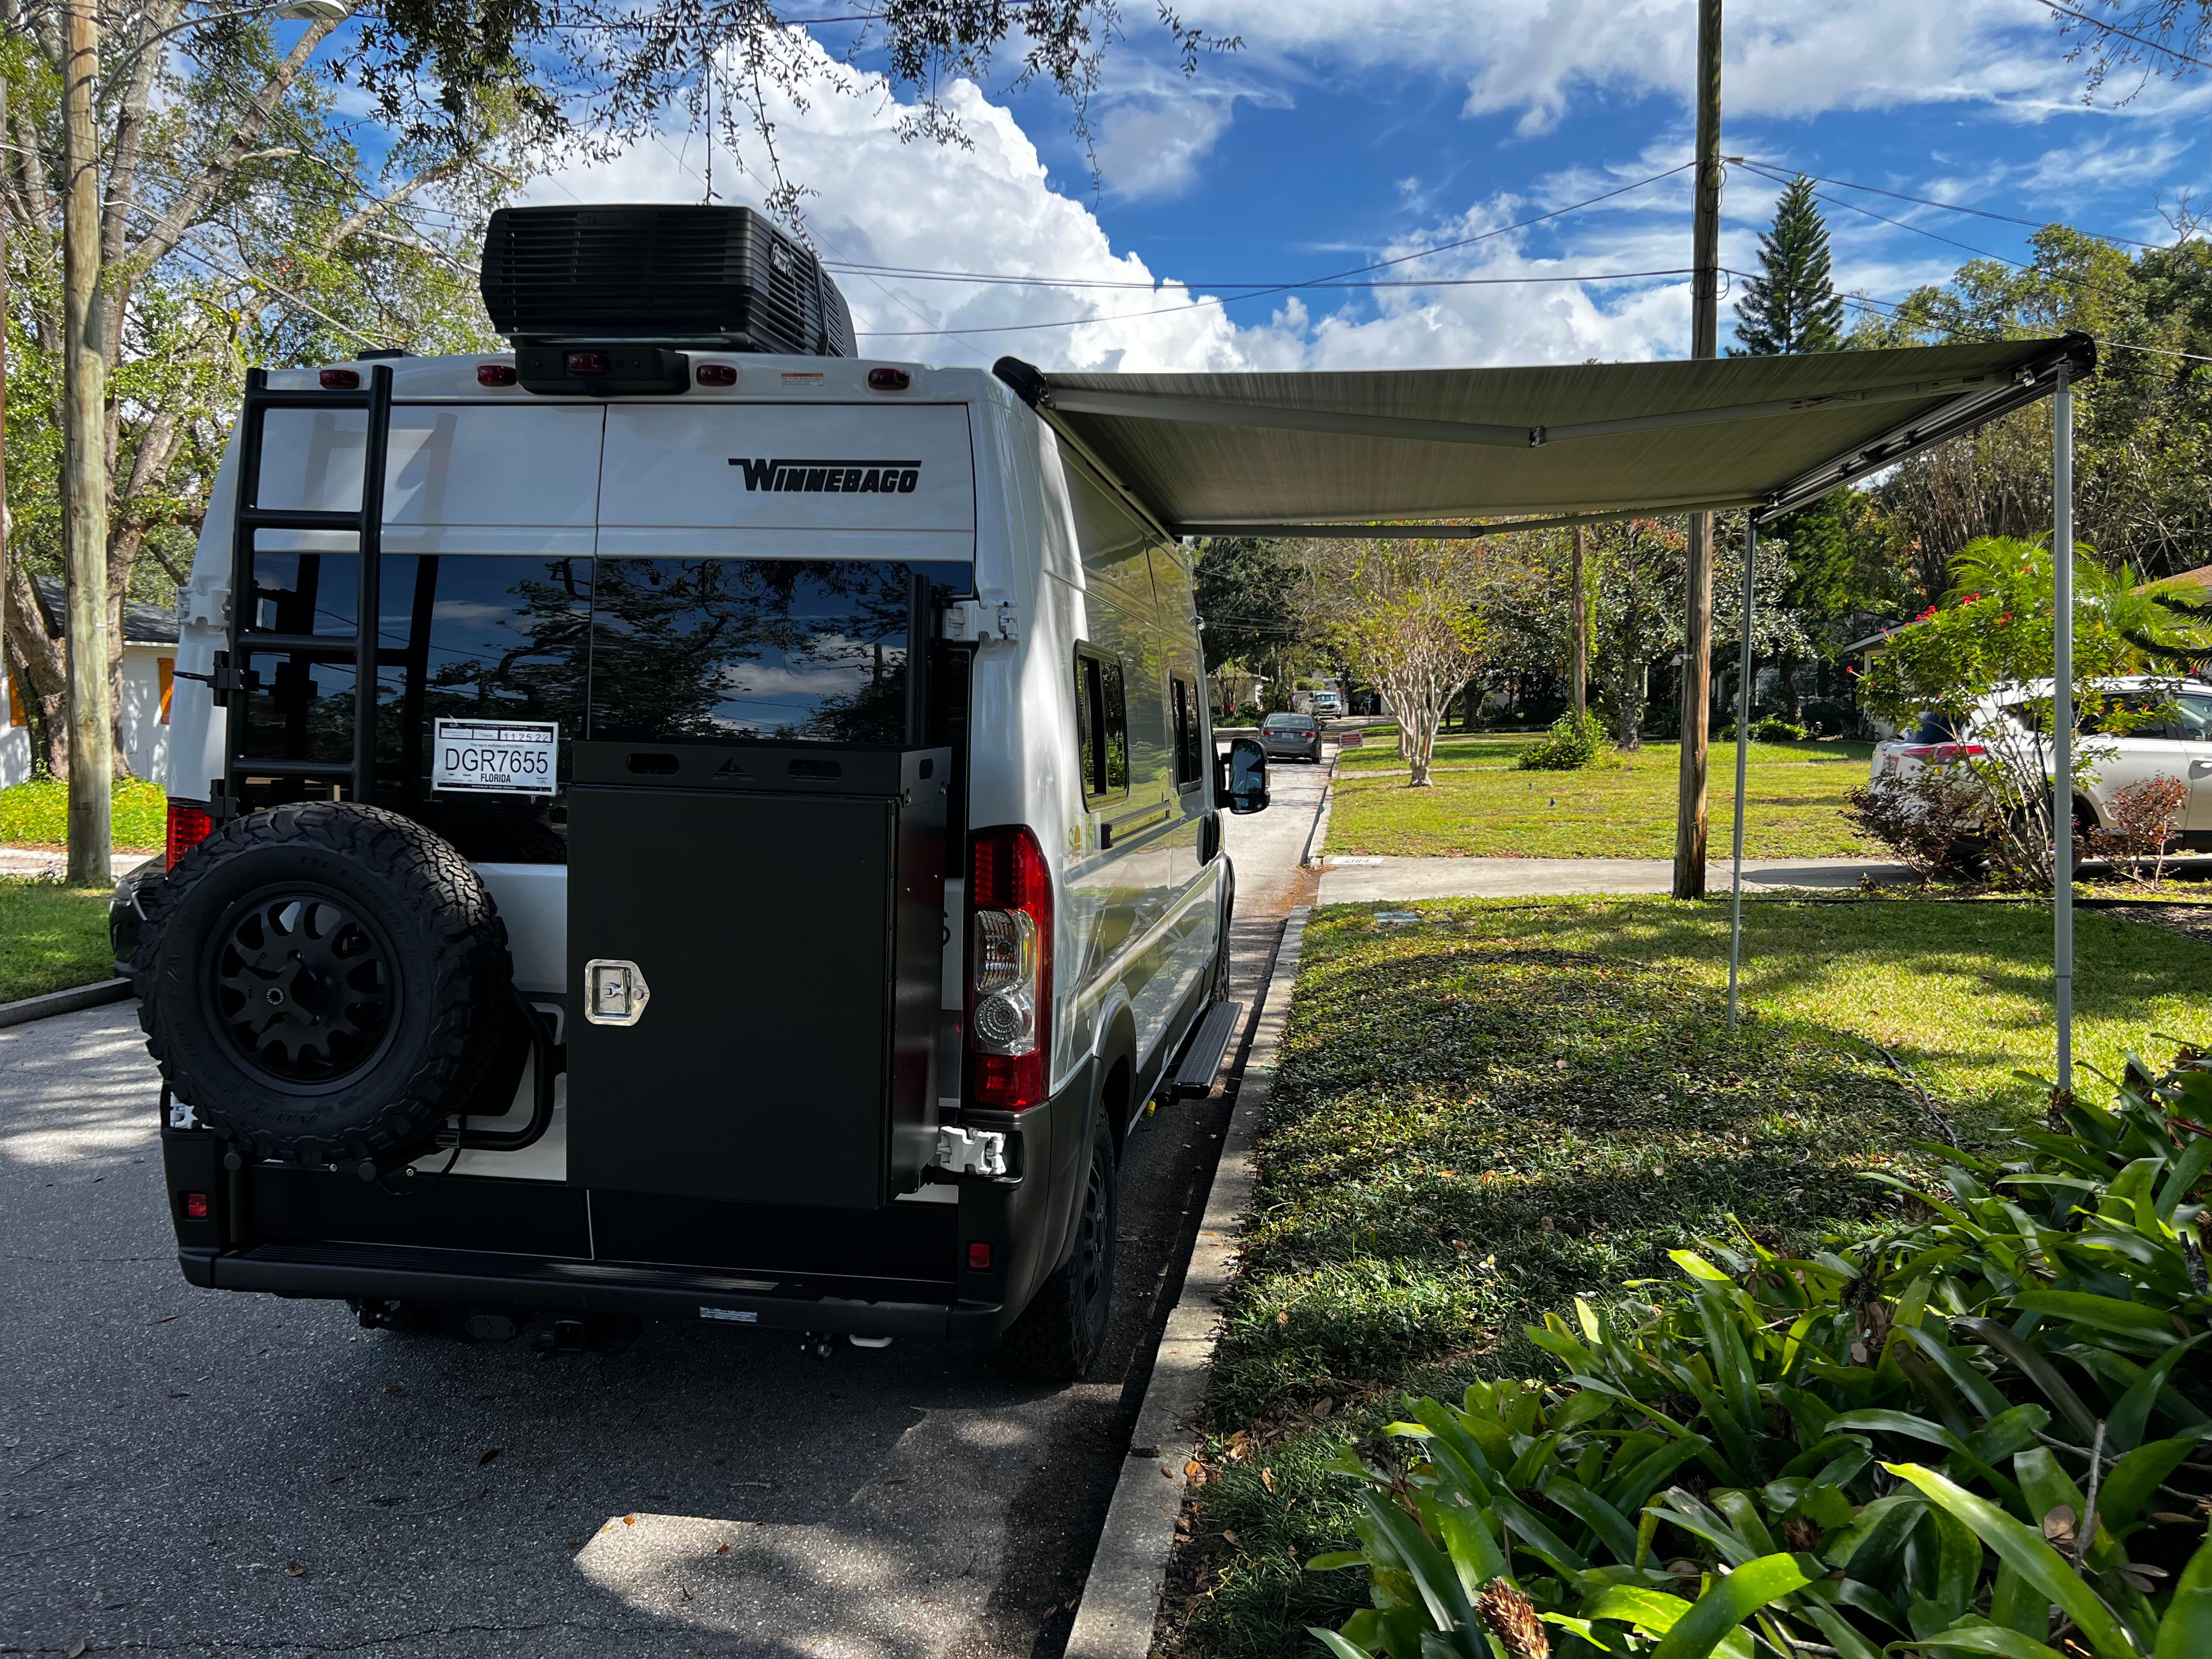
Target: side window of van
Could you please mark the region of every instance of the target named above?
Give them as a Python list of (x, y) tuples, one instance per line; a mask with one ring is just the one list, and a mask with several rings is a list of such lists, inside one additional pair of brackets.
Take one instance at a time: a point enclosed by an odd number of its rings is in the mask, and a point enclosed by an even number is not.
[(1201, 730), (1196, 683), (1181, 675), (1171, 676), (1173, 733), (1176, 780), (1178, 789), (1188, 789), (1200, 783), (1205, 775), (1200, 750)]
[(1075, 687), (1084, 791), (1086, 800), (1096, 800), (1125, 793), (1128, 786), (1128, 739), (1124, 678), (1120, 659), (1079, 649), (1075, 664)]

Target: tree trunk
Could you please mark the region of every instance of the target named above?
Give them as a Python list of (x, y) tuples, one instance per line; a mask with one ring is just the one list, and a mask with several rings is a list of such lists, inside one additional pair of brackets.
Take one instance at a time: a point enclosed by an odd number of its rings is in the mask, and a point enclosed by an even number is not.
[(1785, 653), (1777, 656), (1775, 664), (1778, 672), (1778, 702), (1780, 717), (1794, 724), (1802, 719), (1802, 706), (1795, 679), (1796, 659), (1794, 653)]
[(1577, 730), (1587, 718), (1588, 643), (1584, 586), (1584, 568), (1586, 531), (1578, 525), (1572, 534), (1569, 603), (1570, 653), (1568, 671), (1571, 710)]
[(11, 562), (0, 591), (0, 608), (5, 611), (9, 676), (31, 719), (34, 765), (43, 747), (46, 770), (56, 778), (68, 775), (66, 731), (67, 666), (64, 653), (52, 637), (30, 580), (21, 564)]
[(107, 465), (105, 410), (105, 318), (100, 292), (101, 274), (99, 150), (94, 123), (93, 89), (99, 64), (99, 25), (93, 7), (81, 2), (69, 9), (64, 132), (66, 198), (64, 215), (64, 536), (67, 570), (67, 644), (70, 756), (67, 880), (74, 886), (104, 886), (109, 882), (112, 742), (108, 696), (107, 601)]

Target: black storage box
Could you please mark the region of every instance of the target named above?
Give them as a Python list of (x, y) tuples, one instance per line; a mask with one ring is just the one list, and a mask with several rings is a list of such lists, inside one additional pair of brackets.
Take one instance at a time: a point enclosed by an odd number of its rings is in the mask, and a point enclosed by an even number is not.
[[(880, 750), (769, 744), (578, 743), (569, 798), (568, 1170), (570, 1183), (603, 1189), (831, 1208), (874, 1210), (916, 1184), (934, 1149), (937, 1087), (933, 1062), (940, 994), (949, 750)], [(598, 1024), (586, 1018), (591, 963), (635, 963), (648, 993), (633, 1024)]]
[(814, 253), (747, 207), (719, 204), (506, 207), (491, 215), (482, 261), (481, 293), (495, 330), (517, 342), (652, 340), (787, 355), (851, 356), (854, 350), (850, 311)]

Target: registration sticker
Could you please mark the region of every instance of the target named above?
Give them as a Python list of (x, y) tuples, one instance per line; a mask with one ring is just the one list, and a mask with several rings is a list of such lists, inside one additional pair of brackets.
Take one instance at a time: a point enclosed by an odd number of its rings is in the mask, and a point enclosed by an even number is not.
[(435, 790), (550, 795), (556, 793), (557, 723), (477, 721), (441, 719), (434, 721), (431, 787)]

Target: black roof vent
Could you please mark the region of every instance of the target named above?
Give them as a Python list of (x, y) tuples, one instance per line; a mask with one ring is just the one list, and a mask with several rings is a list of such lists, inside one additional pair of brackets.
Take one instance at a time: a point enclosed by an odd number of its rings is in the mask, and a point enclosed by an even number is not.
[(742, 206), (646, 204), (505, 208), (490, 216), (482, 268), (482, 295), (495, 330), (519, 343), (633, 340), (790, 355), (851, 356), (854, 349), (849, 308), (815, 254), (751, 210)]

